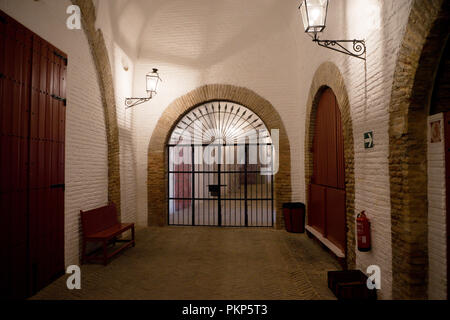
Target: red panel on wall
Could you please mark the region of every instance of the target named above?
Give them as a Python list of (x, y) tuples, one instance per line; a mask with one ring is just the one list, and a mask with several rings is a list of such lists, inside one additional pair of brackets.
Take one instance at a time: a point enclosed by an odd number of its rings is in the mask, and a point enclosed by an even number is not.
[(323, 97), (327, 106), (328, 107), (324, 108), (327, 115), (327, 126), (323, 132), (326, 136), (326, 140), (327, 170), (327, 181), (326, 185), (330, 187), (337, 188), (337, 147), (336, 127), (337, 125), (336, 99), (334, 95), (331, 90), (326, 90)]
[(336, 245), (342, 250), (345, 251), (346, 227), (346, 223), (345, 214), (341, 214), (345, 211), (345, 205), (346, 195), (344, 190), (342, 190), (331, 188), (327, 188), (326, 197), (326, 206), (327, 210), (326, 221), (327, 238)]
[(336, 108), (336, 138), (337, 136), (336, 143), (337, 141), (336, 150), (337, 176), (337, 188), (345, 191), (345, 163), (344, 144), (343, 131), (341, 115), (338, 104), (336, 99), (335, 110)]
[(12, 130), (11, 126), (12, 122), (12, 104), (13, 98), (12, 93), (14, 89), (14, 81), (4, 75), (2, 79), (2, 98), (1, 102), (0, 133), (3, 135), (12, 135)]
[[(11, 259), (11, 252), (13, 249), (10, 238), (11, 238), (11, 228), (5, 228), (0, 234), (0, 240), (4, 245), (0, 246), (0, 258), (3, 263), (0, 266), (0, 298), (12, 297), (12, 279), (11, 274), (12, 264), (10, 263)], [(11, 193), (0, 192), (0, 209), (2, 213), (11, 212)], [(11, 221), (12, 217), (10, 214), (0, 214), (0, 225), (5, 226), (11, 225)]]
[(11, 164), (10, 153), (12, 140), (7, 136), (1, 135), (0, 138), (0, 193), (9, 192), (11, 187), (11, 179), (10, 172)]
[(322, 186), (311, 184), (310, 189), (310, 195), (309, 210), (308, 221), (309, 225), (313, 227), (317, 230), (323, 234), (325, 233), (325, 215), (326, 193), (326, 188)]
[(313, 183), (319, 185), (327, 185), (327, 166), (326, 149), (327, 145), (326, 136), (320, 133), (325, 131), (327, 124), (326, 111), (327, 105), (324, 105), (323, 101), (321, 100), (317, 109), (315, 124), (315, 129), (313, 146), (314, 154), (314, 164)]
[(345, 250), (345, 236), (346, 232), (345, 219), (345, 178), (344, 145), (341, 116), (336, 97), (331, 89), (326, 89), (321, 96), (317, 108), (316, 114), (313, 147), (313, 168), (312, 183), (310, 189), (310, 203), (308, 215), (309, 224), (321, 232), (323, 236), (327, 238), (341, 249)]
[(335, 95), (330, 88), (324, 91), (318, 104), (315, 122), (315, 131), (313, 144), (314, 156), (314, 164), (313, 183), (336, 188), (345, 188), (345, 178), (343, 138), (341, 116)]

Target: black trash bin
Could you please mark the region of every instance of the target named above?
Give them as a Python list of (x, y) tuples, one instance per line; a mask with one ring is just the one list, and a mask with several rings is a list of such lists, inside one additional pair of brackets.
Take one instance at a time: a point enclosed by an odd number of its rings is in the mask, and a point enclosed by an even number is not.
[(292, 233), (305, 233), (305, 205), (302, 203), (285, 203), (283, 206), (283, 212), (286, 230)]

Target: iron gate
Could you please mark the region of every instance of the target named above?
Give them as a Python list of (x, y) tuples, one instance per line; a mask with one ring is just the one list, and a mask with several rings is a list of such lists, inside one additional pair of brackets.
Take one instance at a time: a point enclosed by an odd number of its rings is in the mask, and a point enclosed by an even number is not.
[[(272, 159), (274, 150), (271, 143), (264, 144), (236, 144), (232, 145), (214, 144), (188, 145), (172, 144), (168, 146), (168, 225), (188, 226), (262, 227), (274, 227), (274, 205), (273, 194), (274, 184)], [(203, 162), (205, 152), (219, 161)], [(177, 164), (174, 158), (184, 159)], [(264, 162), (264, 157), (270, 160)], [(255, 153), (259, 154), (256, 158)], [(230, 161), (231, 157), (234, 161)]]

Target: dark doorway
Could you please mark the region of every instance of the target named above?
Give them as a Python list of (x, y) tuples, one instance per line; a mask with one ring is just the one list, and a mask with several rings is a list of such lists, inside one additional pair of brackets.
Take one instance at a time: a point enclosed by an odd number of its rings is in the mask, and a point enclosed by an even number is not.
[(66, 55), (0, 11), (0, 184), (0, 225), (2, 225), (0, 255), (0, 296), (8, 298), (23, 298), (34, 294), (64, 272), (64, 195), (65, 131)]
[(345, 203), (346, 199), (345, 184), (344, 149), (341, 116), (337, 100), (332, 90), (328, 88), (321, 95), (317, 108), (316, 114), (313, 147), (313, 173), (310, 188), (310, 204), (308, 214), (308, 224), (345, 253), (346, 245), (346, 228)]

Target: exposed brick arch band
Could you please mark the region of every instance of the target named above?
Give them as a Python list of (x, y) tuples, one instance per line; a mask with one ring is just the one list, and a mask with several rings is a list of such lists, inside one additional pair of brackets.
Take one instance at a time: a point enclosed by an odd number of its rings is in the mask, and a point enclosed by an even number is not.
[(166, 145), (173, 128), (184, 115), (192, 109), (205, 102), (216, 100), (225, 100), (240, 104), (248, 108), (258, 115), (265, 124), (269, 131), (273, 129), (279, 129), (280, 166), (275, 178), (275, 185), (274, 192), (276, 212), (276, 224), (277, 228), (283, 227), (282, 214), (282, 204), (291, 201), (291, 169), (290, 146), (286, 131), (281, 119), (275, 108), (266, 100), (254, 92), (246, 88), (218, 84), (216, 85), (205, 85), (177, 99), (168, 106), (158, 122), (153, 133), (149, 144), (148, 155), (148, 223), (152, 226), (167, 226), (167, 179), (166, 170), (167, 158)]
[(95, 27), (96, 18), (95, 7), (92, 0), (72, 0), (72, 3), (79, 6), (81, 10), (83, 27), (90, 46), (98, 77), (105, 117), (105, 123), (108, 151), (108, 201), (115, 203), (120, 217), (121, 202), (120, 189), (120, 167), (119, 136), (114, 89), (113, 84), (113, 78), (108, 53), (103, 35), (101, 31)]
[(434, 78), (445, 42), (448, 37), (449, 15), (449, 2), (441, 0), (414, 0), (399, 55), (395, 72), (389, 112), (390, 116), (389, 133), (390, 145), (389, 166), (391, 198), (392, 250), (393, 299), (427, 299), (428, 255), (427, 190), (427, 120)]
[(306, 117), (305, 154), (305, 183), (306, 195), (305, 199), (309, 199), (309, 186), (311, 182), (311, 177), (313, 173), (313, 155), (312, 151), (316, 114), (317, 108), (321, 95), (325, 89), (331, 88), (335, 95), (339, 105), (343, 127), (345, 167), (346, 212), (347, 236), (346, 263), (349, 268), (353, 268), (355, 264), (355, 224), (354, 220), (355, 200), (354, 152), (353, 130), (348, 95), (343, 78), (337, 66), (330, 62), (324, 62), (317, 70), (314, 76), (309, 93), (307, 105)]

